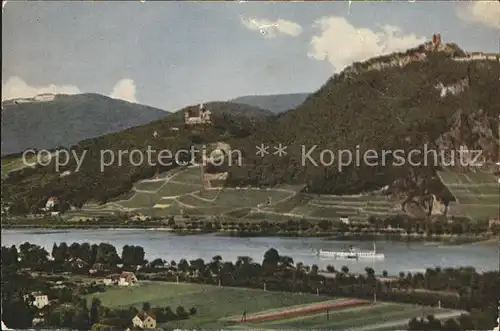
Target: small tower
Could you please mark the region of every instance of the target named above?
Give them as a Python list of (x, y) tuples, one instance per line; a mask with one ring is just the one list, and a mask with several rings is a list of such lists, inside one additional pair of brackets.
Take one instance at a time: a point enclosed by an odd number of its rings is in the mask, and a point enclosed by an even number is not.
[(432, 39), (432, 43), (433, 49), (434, 51), (438, 50), (439, 47), (441, 43), (441, 36), (438, 32), (438, 34), (433, 34)]

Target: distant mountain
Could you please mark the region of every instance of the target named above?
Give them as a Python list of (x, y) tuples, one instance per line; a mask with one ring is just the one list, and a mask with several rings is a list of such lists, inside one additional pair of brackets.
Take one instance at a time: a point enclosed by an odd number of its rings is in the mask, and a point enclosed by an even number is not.
[(287, 94), (265, 95), (253, 95), (239, 97), (234, 99), (230, 100), (230, 102), (245, 104), (249, 105), (263, 109), (267, 109), (275, 113), (279, 113), (283, 112), (287, 110), (293, 109), (302, 104), (311, 93), (296, 93), (294, 94)]
[(110, 98), (99, 94), (80, 94), (76, 95), (56, 95), (53, 101), (37, 101), (26, 99), (2, 101), (1, 150), (2, 156), (21, 152), (29, 148), (46, 149), (56, 148), (60, 146), (69, 146), (83, 140), (126, 129), (132, 127), (149, 123), (167, 116), (169, 113), (160, 109)]

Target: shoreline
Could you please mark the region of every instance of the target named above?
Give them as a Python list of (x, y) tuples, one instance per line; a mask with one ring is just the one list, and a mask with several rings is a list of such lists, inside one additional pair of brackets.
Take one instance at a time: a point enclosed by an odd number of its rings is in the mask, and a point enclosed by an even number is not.
[(143, 230), (167, 232), (181, 236), (186, 236), (208, 234), (224, 237), (258, 237), (303, 238), (321, 238), (326, 241), (334, 240), (337, 241), (368, 241), (385, 240), (401, 242), (423, 242), (454, 246), (465, 245), (485, 245), (492, 246), (500, 242), (499, 236), (487, 235), (476, 236), (472, 235), (450, 236), (452, 235), (430, 236), (421, 236), (386, 234), (375, 234), (335, 233), (285, 232), (267, 233), (253, 232), (215, 231), (189, 230), (180, 231), (168, 226), (164, 226), (157, 224), (138, 226), (138, 224), (71, 224), (58, 223), (54, 224), (1, 224), (1, 230), (69, 230), (73, 229), (78, 230), (118, 230), (122, 229), (131, 230)]

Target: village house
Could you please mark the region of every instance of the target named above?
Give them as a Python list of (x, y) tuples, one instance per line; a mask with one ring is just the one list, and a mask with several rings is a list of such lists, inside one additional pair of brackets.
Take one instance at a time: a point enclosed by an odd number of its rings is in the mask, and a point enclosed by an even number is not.
[(49, 300), (47, 295), (43, 293), (39, 292), (32, 292), (31, 294), (24, 295), (24, 300), (26, 301), (30, 299), (30, 295), (33, 297), (33, 301), (32, 304), (39, 309), (41, 309), (46, 306), (49, 305)]
[(493, 218), (489, 220), (489, 228), (490, 232), (494, 227), (500, 227), (500, 218)]
[(53, 196), (52, 196), (50, 197), (49, 197), (46, 203), (45, 208), (46, 211), (50, 211), (54, 209), (58, 202), (58, 201), (57, 197)]
[(82, 259), (80, 258), (72, 258), (69, 260), (69, 264), (70, 264), (72, 268), (78, 269), (82, 269), (86, 267), (88, 267), (88, 263)]
[(131, 286), (137, 284), (138, 280), (133, 272), (125, 272), (124, 270), (120, 276), (118, 281), (118, 285), (121, 286)]
[(100, 263), (95, 263), (91, 268), (89, 271), (90, 274), (95, 274), (100, 272), (104, 272), (108, 271), (109, 268), (108, 268), (104, 265)]
[(136, 327), (143, 329), (152, 329), (156, 328), (156, 317), (154, 313), (146, 312), (139, 312), (132, 320), (133, 326)]
[(107, 286), (117, 285), (120, 279), (120, 275), (118, 274), (113, 274), (106, 276), (103, 280), (103, 284)]

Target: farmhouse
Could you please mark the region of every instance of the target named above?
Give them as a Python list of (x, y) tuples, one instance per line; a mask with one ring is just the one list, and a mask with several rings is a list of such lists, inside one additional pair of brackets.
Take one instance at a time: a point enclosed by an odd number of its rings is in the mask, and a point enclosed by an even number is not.
[(34, 297), (33, 298), (32, 304), (39, 309), (41, 309), (46, 306), (49, 305), (49, 300), (47, 295), (43, 293), (39, 292), (33, 292), (30, 294), (24, 295), (24, 300), (26, 301), (30, 299), (30, 296)]
[(143, 329), (152, 329), (156, 328), (156, 317), (154, 313), (144, 312), (139, 312), (132, 320), (133, 326), (136, 327)]
[(113, 274), (106, 276), (103, 280), (103, 284), (107, 286), (116, 285), (118, 284), (120, 277), (120, 275), (118, 274)]
[(125, 272), (124, 270), (120, 276), (118, 281), (118, 285), (121, 286), (128, 286), (135, 285), (138, 281), (134, 273), (132, 272)]

